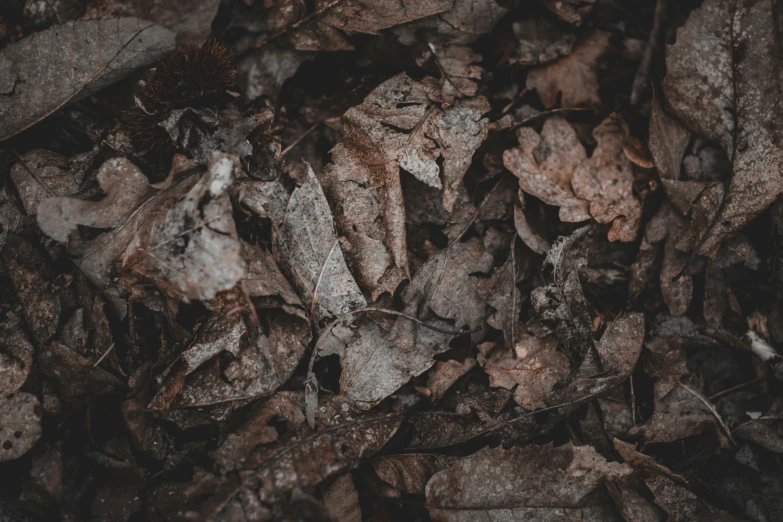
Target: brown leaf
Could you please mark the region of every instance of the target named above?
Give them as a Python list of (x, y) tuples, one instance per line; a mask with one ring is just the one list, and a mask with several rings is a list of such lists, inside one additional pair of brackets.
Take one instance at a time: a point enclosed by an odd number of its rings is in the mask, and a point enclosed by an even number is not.
[(49, 267), (41, 253), (26, 240), (14, 234), (10, 234), (6, 243), (0, 254), (5, 263), (17, 296), (21, 303), (26, 324), (31, 331), (35, 342), (39, 345), (46, 343), (56, 332), (60, 324), (61, 306), (59, 295), (52, 284), (54, 277), (54, 271)]
[(558, 15), (560, 19), (575, 25), (580, 26), (584, 20), (590, 13), (595, 5), (596, 0), (544, 0), (544, 5), (551, 11)]
[[(368, 458), (381, 449), (396, 432), (401, 422), (401, 417), (397, 414), (391, 414), (347, 420), (343, 419), (338, 424), (269, 452), (255, 465), (254, 473), (246, 479), (245, 486), (255, 492), (261, 502), (270, 502), (279, 494), (297, 487), (307, 488), (315, 486), (330, 478), (353, 468), (361, 459)], [(318, 459), (313, 459), (312, 455), (317, 455)]]
[(359, 496), (350, 473), (339, 477), (323, 492), (323, 502), (328, 511), (337, 522), (362, 522), (362, 514), (359, 502)]
[(403, 454), (382, 457), (375, 459), (371, 462), (372, 467), (379, 479), (399, 492), (416, 495), (424, 495), (426, 484), (434, 474), (447, 468), (453, 463), (454, 459), (449, 457), (433, 454)]
[[(10, 174), (20, 196), (25, 212), (29, 216), (36, 215), (38, 207), (41, 201), (49, 196), (73, 196), (78, 190), (83, 180), (86, 168), (72, 169), (69, 160), (60, 154), (43, 150), (32, 150), (22, 156), (23, 162), (16, 163), (12, 168)], [(45, 183), (43, 187), (39, 181)], [(74, 162), (78, 165), (78, 161)]]
[(234, 178), (235, 158), (216, 152), (210, 159), (208, 170), (183, 198), (169, 208), (163, 208), (146, 220), (122, 256), (122, 266), (152, 280), (171, 297), (188, 302), (192, 299), (205, 300), (214, 298), (217, 293), (233, 288), (245, 275), (245, 268), (234, 222), (228, 192)]
[(178, 43), (201, 44), (209, 35), (212, 23), (221, 0), (210, 0), (195, 2), (187, 0), (169, 0), (165, 2), (151, 2), (147, 0), (90, 0), (88, 4), (87, 17), (94, 19), (110, 17), (137, 16), (147, 19), (175, 31)]
[(428, 381), (425, 389), (428, 398), (434, 403), (439, 401), (453, 384), (472, 369), (476, 364), (476, 359), (470, 358), (466, 358), (462, 363), (451, 359), (445, 362), (437, 361), (428, 376)]
[(37, 222), (42, 231), (57, 241), (67, 243), (79, 225), (97, 228), (113, 228), (125, 222), (137, 207), (153, 193), (147, 178), (135, 165), (126, 158), (122, 157), (107, 161), (101, 166), (96, 178), (106, 197), (99, 201), (89, 201), (65, 197), (51, 197), (42, 200), (37, 210)]
[(18, 390), (25, 382), (32, 368), (33, 356), (33, 347), (28, 340), (25, 332), (18, 323), (11, 321), (0, 324), (0, 395), (10, 394)]
[(657, 97), (654, 97), (649, 129), (649, 148), (653, 158), (660, 177), (664, 179), (676, 180), (680, 179), (682, 161), (691, 138), (691, 133), (676, 120), (666, 113)]
[[(517, 234), (528, 247), (534, 252), (538, 254), (544, 255), (550, 250), (550, 243), (536, 231), (531, 226), (525, 213), (524, 207), (518, 204), (514, 208), (514, 223)], [(520, 194), (520, 198), (524, 195)]]
[(645, 424), (632, 428), (630, 435), (642, 433), (646, 443), (671, 442), (702, 433), (716, 431), (717, 427), (716, 420), (704, 404), (683, 388), (678, 386), (674, 388), (660, 400), (656, 400), (654, 414)]
[(460, 459), (454, 466), (433, 476), (426, 488), (427, 506), (434, 521), (465, 521), (481, 519), (504, 520), (555, 520), (563, 517), (588, 521), (613, 520), (611, 503), (605, 499), (587, 501), (587, 497), (594, 494), (605, 479), (625, 477), (631, 473), (631, 469), (623, 464), (608, 462), (590, 447), (565, 445), (560, 447), (542, 446), (484, 449), (468, 457)]
[(277, 231), (275, 243), (279, 262), (297, 290), (300, 298), (316, 323), (342, 315), (365, 305), (366, 301), (347, 266), (337, 237), (331, 212), (322, 188), (312, 169), (308, 166), (306, 182), (291, 195), (284, 218)]
[(74, 21), (33, 34), (0, 50), (0, 77), (12, 78), (14, 82), (4, 82), (0, 95), (0, 141), (19, 133), (63, 106), (70, 101), (83, 98), (123, 78), (135, 69), (154, 63), (174, 45), (174, 33), (158, 25), (135, 18), (117, 18), (92, 21)]
[(552, 64), (532, 70), (528, 74), (525, 87), (530, 90), (536, 90), (545, 107), (550, 108), (556, 105), (559, 95), (563, 94), (560, 100), (560, 107), (597, 107), (601, 105), (601, 99), (599, 95), (599, 86), (596, 72), (599, 62), (610, 50), (609, 33), (601, 31), (593, 31), (583, 41), (579, 42), (569, 55)]
[(537, 337), (531, 330), (521, 329), (514, 348), (516, 353), (514, 355), (508, 348), (494, 349), (483, 368), (488, 375), (491, 387), (502, 387), (510, 390), (515, 388), (514, 401), (526, 410), (535, 410), (548, 406), (556, 385), (569, 373), (569, 359), (557, 349), (558, 342), (554, 336)]
[(635, 239), (640, 225), (642, 207), (633, 194), (633, 165), (623, 152), (624, 135), (616, 117), (612, 115), (594, 129), (593, 134), (597, 142), (597, 146), (591, 157), (576, 167), (571, 182), (576, 196), (590, 202), (590, 213), (597, 222), (606, 224), (613, 223), (607, 235), (610, 241), (630, 242)]
[[(338, 229), (351, 245), (348, 257), (357, 274), (358, 281), (375, 299), (383, 292), (393, 293), (401, 281), (409, 277), (406, 255), (405, 214), (400, 177), (401, 168), (429, 186), (443, 188), (443, 207), (451, 212), (474, 152), (487, 135), (487, 120), (481, 117), (490, 108), (484, 97), (459, 101), (444, 111), (434, 105), (425, 86), (402, 74), (384, 82), (361, 103), (344, 114), (345, 139), (332, 150), (333, 163), (326, 167), (322, 175), (323, 186), (334, 210)], [(443, 182), (440, 178), (441, 170), (436, 160), (443, 156)]]
[(773, 2), (744, 0), (739, 3), (725, 0), (710, 0), (692, 12), (685, 26), (678, 30), (676, 43), (667, 49), (667, 75), (663, 83), (665, 94), (673, 113), (695, 131), (720, 144), (732, 162), (734, 174), (716, 215), (705, 227), (699, 230), (698, 253), (713, 257), (722, 243), (741, 229), (772, 203), (783, 190), (783, 156), (781, 127), (778, 123), (783, 115), (783, 101), (779, 82), (781, 55), (779, 47), (755, 35), (766, 34), (775, 39), (779, 38), (778, 10)]
[(589, 219), (587, 203), (577, 197), (571, 187), (573, 175), (578, 166), (587, 160), (587, 155), (574, 130), (564, 118), (548, 118), (544, 125), (540, 135), (530, 128), (522, 127), (517, 132), (519, 147), (505, 151), (503, 155), (503, 163), (511, 172), (519, 178), (520, 187), (523, 191), (540, 199), (548, 204), (560, 207), (560, 220), (568, 222), (577, 222)]
[(0, 395), (0, 462), (16, 459), (28, 452), (36, 443), (42, 434), (41, 417), (43, 410), (37, 398), (29, 393), (13, 393)]
[[(329, 10), (320, 18), (319, 23), (326, 24), (350, 33), (360, 33), (375, 34), (384, 29), (446, 11), (452, 7), (453, 0), (422, 0), (411, 4), (400, 0), (382, 0), (378, 1), (358, 0), (344, 0), (335, 7)], [(321, 0), (324, 4), (327, 0)]]
[(482, 56), (474, 52), (470, 47), (453, 45), (444, 47), (434, 44), (430, 44), (430, 49), (434, 60), (441, 72), (440, 84), (443, 100), (450, 104), (457, 98), (470, 97), (475, 96), (478, 88), (477, 80), (480, 80), (484, 72), (480, 65), (474, 65), (482, 61)]
[(570, 33), (561, 30), (546, 18), (532, 18), (513, 22), (512, 29), (516, 38), (516, 44), (509, 58), (509, 63), (529, 66), (542, 65), (553, 61), (570, 54), (577, 38)]

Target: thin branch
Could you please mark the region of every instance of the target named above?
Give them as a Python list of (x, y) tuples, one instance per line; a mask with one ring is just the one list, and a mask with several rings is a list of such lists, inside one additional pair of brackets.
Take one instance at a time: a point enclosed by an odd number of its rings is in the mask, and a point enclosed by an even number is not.
[(301, 135), (293, 142), (284, 149), (281, 153), (281, 157), (284, 156), (317, 128), (321, 123), (320, 121), (314, 124)]
[(687, 385), (680, 382), (680, 386), (687, 391), (705, 405), (713, 416), (714, 416), (722, 430), (728, 438), (731, 443), (736, 445), (736, 443), (732, 436), (731, 432), (724, 422), (722, 418), (710, 401), (701, 394)]
[(646, 47), (635, 76), (630, 97), (630, 102), (632, 106), (637, 106), (649, 83), (651, 66), (653, 57), (660, 46), (664, 26), (667, 7), (667, 0), (657, 0), (654, 15), (653, 24)]
[(114, 348), (116, 343), (112, 343), (110, 346), (98, 360), (94, 363), (93, 368), (97, 368), (100, 364), (108, 355)]

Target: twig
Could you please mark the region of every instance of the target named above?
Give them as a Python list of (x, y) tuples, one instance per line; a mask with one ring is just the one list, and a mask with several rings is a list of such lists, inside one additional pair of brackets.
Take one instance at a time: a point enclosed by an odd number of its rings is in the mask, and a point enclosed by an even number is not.
[(632, 106), (636, 106), (639, 102), (649, 82), (650, 72), (653, 56), (660, 46), (661, 36), (662, 36), (667, 8), (667, 0), (657, 0), (654, 15), (653, 25), (648, 40), (646, 47), (635, 76), (630, 97), (630, 102)]
[(110, 346), (98, 360), (94, 363), (93, 368), (97, 368), (100, 364), (114, 348), (116, 343), (112, 343)]
[(585, 108), (578, 108), (564, 108), (552, 109), (526, 118), (505, 130), (508, 131), (513, 131), (524, 125), (525, 125), (543, 118), (562, 113), (577, 112), (590, 111), (593, 109)]
[(756, 383), (765, 381), (769, 378), (767, 376), (763, 376), (757, 378), (732, 387), (721, 391), (713, 395), (708, 398), (709, 400), (713, 400), (717, 398), (731, 393), (738, 390)]
[(284, 149), (281, 153), (281, 157), (284, 156), (317, 128), (321, 123), (320, 121), (314, 124), (301, 135), (293, 142)]
[(56, 7), (52, 1), (50, 0), (46, 0), (47, 3), (54, 13), (55, 16), (57, 20), (58, 24), (62, 25), (62, 20)]
[(716, 419), (719, 425), (732, 444), (736, 444), (736, 443), (731, 434), (731, 430), (727, 427), (722, 418), (710, 401), (701, 394), (687, 385), (680, 382), (680, 386), (694, 396), (708, 408), (711, 413)]
[(327, 11), (331, 9), (343, 1), (344, 0), (332, 0), (318, 9), (317, 9), (305, 17), (290, 25), (285, 27), (276, 33), (251, 47), (239, 54), (239, 56), (244, 55), (253, 50), (259, 49), (278, 39), (301, 26), (302, 25), (320, 16)]
[(512, 300), (511, 313), (510, 336), (510, 340), (512, 355), (514, 359), (518, 358), (515, 346), (515, 326), (517, 318), (516, 315), (516, 302), (517, 298), (516, 273), (515, 246), (517, 236), (515, 233), (511, 243), (510, 254), (511, 258)]

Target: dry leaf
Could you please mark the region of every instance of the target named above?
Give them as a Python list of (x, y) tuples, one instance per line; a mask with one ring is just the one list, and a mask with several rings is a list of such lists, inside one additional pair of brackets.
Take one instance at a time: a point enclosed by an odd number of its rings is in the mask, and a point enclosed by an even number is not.
[(346, 474), (337, 478), (323, 493), (323, 502), (331, 516), (338, 522), (362, 522), (362, 515), (359, 503), (359, 496), (353, 482), (351, 474)]
[(44, 199), (39, 206), (37, 212), (38, 224), (42, 231), (57, 241), (67, 243), (79, 225), (97, 228), (113, 228), (125, 222), (142, 202), (149, 198), (153, 191), (146, 176), (126, 158), (116, 158), (107, 161), (101, 166), (96, 178), (106, 197), (99, 201), (89, 201), (65, 197), (52, 197)]
[(529, 72), (526, 81), (526, 88), (530, 90), (536, 90), (545, 107), (550, 108), (555, 106), (561, 93), (560, 107), (597, 107), (601, 105), (601, 100), (599, 94), (599, 86), (596, 72), (599, 62), (610, 50), (609, 33), (598, 31), (594, 31), (576, 45), (570, 55), (556, 62)]
[[(347, 255), (361, 285), (374, 299), (384, 292), (393, 293), (401, 281), (409, 277), (406, 255), (405, 214), (400, 177), (401, 168), (429, 186), (437, 188), (444, 187), (443, 206), (448, 212), (452, 209), (464, 176), (474, 152), (487, 135), (487, 120), (481, 117), (490, 108), (484, 97), (460, 101), (444, 111), (434, 105), (426, 88), (403, 74), (396, 76), (377, 87), (360, 105), (349, 110), (344, 115), (345, 139), (332, 150), (333, 164), (327, 166), (322, 175), (324, 190), (329, 197), (339, 231), (352, 246)], [(443, 182), (440, 178), (441, 170), (436, 161), (443, 156)]]
[(699, 232), (698, 253), (714, 258), (720, 245), (743, 227), (771, 204), (783, 190), (783, 137), (779, 123), (783, 115), (783, 100), (779, 85), (781, 54), (779, 47), (756, 35), (765, 34), (774, 39), (780, 36), (778, 25), (779, 11), (773, 2), (744, 0), (738, 3), (730, 0), (710, 0), (692, 12), (686, 24), (678, 30), (676, 43), (667, 48), (667, 73), (663, 85), (667, 100), (674, 114), (694, 130), (721, 145), (732, 163), (734, 174), (717, 213)]
[(437, 361), (429, 374), (426, 389), (425, 387), (427, 397), (434, 403), (442, 399), (448, 389), (458, 380), (472, 369), (477, 363), (476, 359), (470, 358), (466, 358), (462, 363), (454, 360), (449, 360), (445, 362)]
[(0, 325), (0, 396), (16, 392), (25, 382), (32, 368), (33, 358), (33, 347), (28, 340), (25, 332), (18, 323), (9, 321)]
[(551, 11), (558, 15), (560, 19), (575, 25), (580, 26), (584, 20), (590, 13), (595, 5), (596, 0), (544, 0), (544, 5)]
[(173, 47), (175, 34), (159, 25), (135, 18), (118, 18), (93, 21), (74, 21), (33, 34), (0, 50), (0, 77), (5, 78), (0, 87), (0, 141), (21, 132), (71, 101), (83, 98), (123, 78), (134, 70), (152, 64)]
[(613, 223), (607, 235), (610, 241), (630, 242), (635, 240), (640, 225), (642, 208), (633, 193), (633, 165), (623, 152), (623, 144), (624, 136), (621, 128), (617, 122), (616, 116), (612, 115), (601, 123), (593, 132), (597, 146), (591, 157), (575, 168), (571, 182), (576, 196), (590, 202), (590, 213), (595, 220), (604, 224)]
[(30, 393), (11, 393), (0, 396), (0, 462), (19, 458), (30, 450), (42, 435), (41, 418), (43, 411), (38, 399)]
[(548, 118), (544, 125), (540, 135), (532, 129), (526, 127), (520, 128), (517, 132), (519, 147), (505, 151), (503, 155), (503, 164), (520, 179), (520, 188), (525, 192), (540, 199), (547, 204), (560, 207), (560, 220), (568, 222), (577, 222), (589, 219), (588, 204), (576, 196), (571, 186), (573, 175), (578, 166), (587, 161), (587, 155), (574, 130), (564, 118)]
[(512, 49), (509, 63), (530, 66), (546, 64), (570, 54), (577, 38), (569, 33), (563, 31), (546, 18), (532, 18), (514, 22), (512, 29), (516, 38), (516, 46)]
[[(29, 216), (36, 215), (38, 207), (41, 201), (49, 196), (72, 196), (78, 191), (84, 178), (86, 168), (72, 169), (69, 160), (60, 154), (43, 150), (32, 150), (22, 156), (24, 163), (18, 162), (12, 168), (10, 174), (20, 196), (25, 212)], [(41, 185), (38, 180), (44, 183), (45, 187)], [(87, 153), (92, 157), (92, 153)]]
[(676, 180), (680, 179), (682, 161), (691, 138), (691, 133), (672, 117), (667, 114), (656, 96), (653, 101), (653, 105), (649, 128), (649, 148), (652, 155), (660, 177), (664, 179)]
[(291, 195), (284, 218), (277, 231), (276, 244), (278, 260), (299, 294), (301, 300), (317, 324), (327, 319), (337, 317), (365, 305), (366, 301), (348, 269), (337, 237), (331, 212), (322, 188), (312, 169), (307, 165), (307, 181)]
[(136, 16), (145, 18), (170, 29), (177, 33), (177, 43), (183, 43), (200, 44), (209, 36), (212, 23), (221, 0), (209, 0), (194, 2), (187, 0), (169, 0), (165, 2), (155, 2), (151, 3), (145, 0), (90, 0), (88, 3), (87, 16), (92, 19), (111, 17)]
[(404, 454), (400, 455), (392, 455), (374, 459), (371, 464), (378, 478), (397, 492), (424, 496), (426, 484), (434, 474), (447, 468), (453, 463), (454, 458), (433, 454)]
[(454, 466), (433, 476), (426, 487), (427, 505), (433, 521), (512, 520), (546, 521), (562, 519), (597, 520), (612, 520), (612, 506), (607, 499), (588, 501), (606, 479), (623, 477), (631, 474), (631, 469), (623, 464), (608, 462), (590, 447), (569, 445), (560, 447), (544, 446), (485, 449), (459, 460)]
[(535, 410), (548, 406), (556, 385), (569, 373), (569, 359), (561, 352), (557, 350), (558, 343), (556, 337), (549, 335), (538, 338), (530, 329), (521, 329), (514, 349), (515, 355), (508, 348), (494, 349), (483, 368), (490, 380), (490, 386), (514, 390), (514, 401), (526, 410)]

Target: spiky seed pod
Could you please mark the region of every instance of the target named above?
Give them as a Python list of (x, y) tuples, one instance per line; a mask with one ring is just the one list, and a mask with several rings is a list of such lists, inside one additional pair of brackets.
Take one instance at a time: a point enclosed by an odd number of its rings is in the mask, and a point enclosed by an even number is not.
[(226, 91), (232, 87), (236, 72), (233, 65), (234, 55), (226, 48), (214, 40), (199, 46), (184, 46), (174, 51), (158, 65), (145, 84), (138, 97), (141, 107), (136, 107), (130, 111), (128, 119), (132, 137), (141, 148), (151, 150), (164, 150), (169, 148), (171, 144), (168, 135), (158, 124), (173, 110), (187, 107), (200, 108), (220, 105), (226, 101)]

